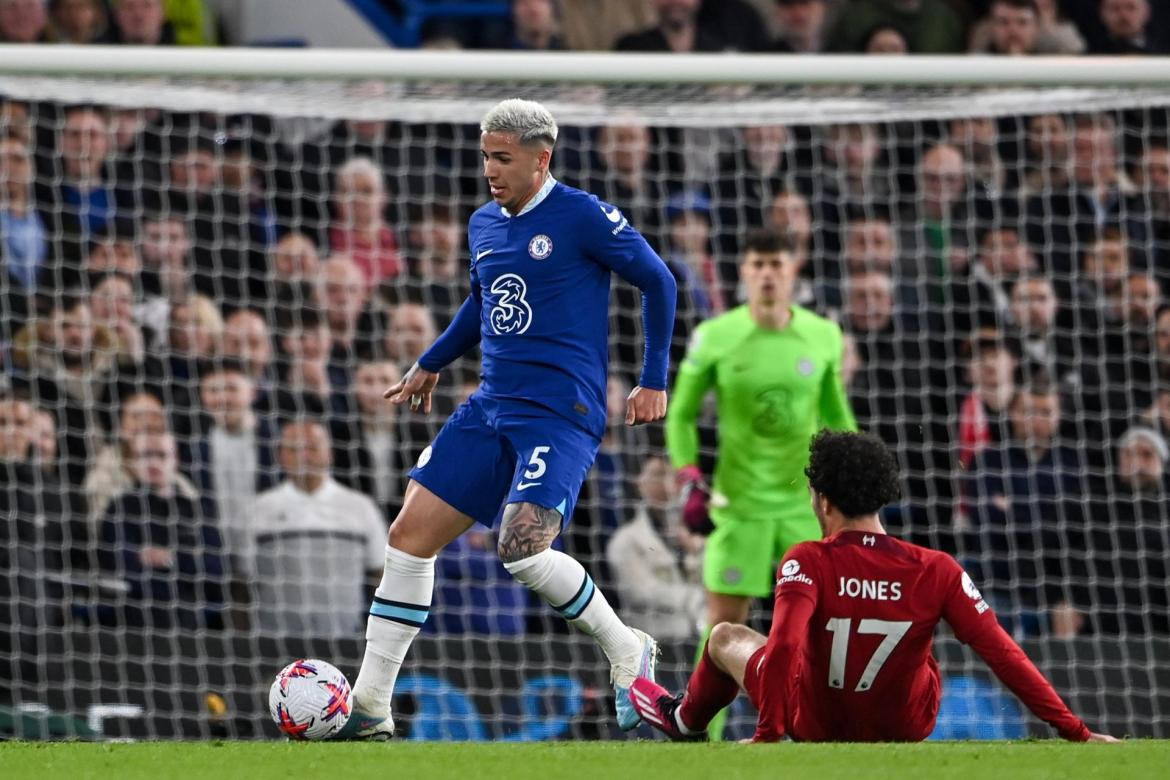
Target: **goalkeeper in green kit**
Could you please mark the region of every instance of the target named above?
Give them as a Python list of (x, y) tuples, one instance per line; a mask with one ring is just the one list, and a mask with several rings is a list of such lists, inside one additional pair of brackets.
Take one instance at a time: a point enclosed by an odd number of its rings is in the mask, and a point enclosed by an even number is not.
[[(769, 597), (774, 589), (776, 566), (791, 545), (820, 538), (820, 528), (812, 509), (805, 474), (811, 437), (822, 427), (853, 432), (857, 427), (846, 397), (841, 374), (843, 338), (838, 325), (790, 302), (799, 264), (786, 238), (763, 229), (749, 234), (739, 271), (749, 302), (698, 325), (679, 369), (666, 422), (667, 447), (684, 495), (684, 522), (693, 532), (710, 533), (706, 546), (703, 577), (707, 595), (707, 628), (723, 622), (746, 623), (751, 597)], [(698, 466), (699, 448), (698, 419), (706, 394), (714, 388), (717, 401), (718, 456), (710, 488)], [(722, 716), (707, 731), (716, 740), (725, 722)]]

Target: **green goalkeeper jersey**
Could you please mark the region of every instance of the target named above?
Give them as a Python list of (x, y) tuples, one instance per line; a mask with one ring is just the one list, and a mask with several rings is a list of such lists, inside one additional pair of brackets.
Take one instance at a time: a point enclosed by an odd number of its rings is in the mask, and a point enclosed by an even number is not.
[(706, 394), (714, 387), (717, 400), (719, 452), (713, 480), (711, 505), (713, 514), (749, 518), (798, 501), (808, 502), (806, 468), (811, 437), (823, 426), (838, 430), (856, 430), (856, 424), (846, 396), (841, 375), (843, 340), (840, 328), (834, 323), (794, 304), (789, 325), (779, 330), (759, 327), (744, 305), (698, 325), (677, 375), (666, 423), (667, 446), (674, 468), (697, 464), (699, 444), (697, 421)]

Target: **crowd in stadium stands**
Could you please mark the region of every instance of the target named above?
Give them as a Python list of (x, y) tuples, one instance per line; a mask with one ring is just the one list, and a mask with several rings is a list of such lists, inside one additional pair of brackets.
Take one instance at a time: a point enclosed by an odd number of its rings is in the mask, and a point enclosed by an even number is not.
[[(467, 293), (465, 219), (485, 199), (475, 125), (291, 120), (0, 100), (0, 621), (28, 632), (69, 621), (136, 627), (249, 628), (287, 634), (355, 635), (407, 471), (447, 416), (477, 386), (475, 355), (447, 371), (432, 415), (403, 413), (380, 399), (450, 319)], [(553, 172), (616, 205), (657, 249), (680, 283), (674, 365), (696, 323), (738, 304), (737, 252), (747, 230), (767, 226), (788, 236), (802, 270), (795, 299), (839, 320), (847, 336), (846, 379), (859, 422), (894, 446), (905, 470), (905, 500), (884, 518), (896, 533), (956, 553), (1018, 634), (1168, 634), (1170, 538), (1170, 274), (1170, 159), (1166, 107), (1141, 111), (962, 119), (912, 124), (745, 127), (733, 132), (648, 125), (631, 112), (600, 128), (564, 127)], [(460, 23), (434, 25), (425, 45), (684, 51), (1095, 53), (1170, 52), (1169, 4), (1135, 0), (707, 0), (593, 3), (515, 0), (512, 26), (493, 40)], [(664, 639), (694, 637), (702, 609), (696, 562), (703, 540), (683, 531), (658, 432), (624, 428), (621, 407), (641, 361), (637, 292), (622, 283), (614, 293), (609, 429), (563, 544), (614, 588), (629, 620)], [(191, 39), (178, 23), (204, 17), (197, 0), (0, 0), (0, 40), (168, 44)], [(442, 553), (431, 631), (505, 633), (558, 629), (499, 566), (489, 531), (477, 527)]]
[[(556, 50), (698, 52), (728, 51), (794, 53), (949, 54), (966, 52), (999, 55), (1092, 54), (1170, 54), (1170, 9), (1155, 0), (511, 0), (511, 16), (504, 19), (433, 16), (423, 28), (422, 47), (552, 51)], [(151, 45), (207, 44), (231, 38), (216, 16), (222, 0), (0, 0), (0, 42)], [(398, 0), (381, 0), (392, 16), (401, 16), (404, 10)]]

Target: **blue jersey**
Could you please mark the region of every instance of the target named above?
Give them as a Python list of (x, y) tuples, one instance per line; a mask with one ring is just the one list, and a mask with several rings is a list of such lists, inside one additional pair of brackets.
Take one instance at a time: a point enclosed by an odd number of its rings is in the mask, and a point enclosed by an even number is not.
[(472, 293), (446, 331), (418, 362), (426, 371), (438, 371), (479, 341), (483, 352), (481, 395), (501, 401), (517, 401), (542, 406), (599, 436), (605, 431), (610, 275), (613, 271), (642, 289), (646, 342), (641, 386), (665, 390), (669, 344), (674, 322), (675, 284), (669, 270), (619, 210), (582, 191), (550, 179), (518, 215), (511, 215), (493, 201), (477, 210), (468, 223)]

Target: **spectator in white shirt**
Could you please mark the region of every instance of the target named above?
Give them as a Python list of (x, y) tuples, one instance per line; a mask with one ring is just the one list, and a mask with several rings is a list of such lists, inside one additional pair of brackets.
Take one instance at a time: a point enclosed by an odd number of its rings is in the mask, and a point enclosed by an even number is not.
[(277, 433), (267, 418), (256, 414), (253, 408), (256, 389), (244, 363), (230, 359), (222, 359), (204, 371), (200, 379), (200, 398), (206, 419), (201, 436), (192, 437), (184, 461), (190, 464), (191, 473), (201, 494), (215, 502), (226, 549), (233, 562), (233, 568), (238, 568), (237, 555), (247, 544), (250, 509), (259, 493), (275, 486), (279, 480), (275, 451)]
[(641, 499), (633, 519), (613, 534), (607, 549), (607, 558), (621, 598), (623, 616), (629, 624), (652, 634), (661, 640), (683, 640), (697, 637), (704, 614), (704, 591), (700, 583), (703, 540), (683, 529), (676, 510), (677, 489), (668, 463), (662, 457), (651, 457), (644, 462), (638, 477), (638, 486)]
[(368, 602), (365, 591), (379, 580), (383, 566), (387, 535), (386, 525), (371, 498), (337, 483), (330, 477), (331, 445), (325, 427), (317, 422), (297, 421), (283, 427), (278, 456), (287, 480), (259, 496), (251, 512), (249, 564), (254, 591), (258, 627), (269, 634), (322, 637), (351, 637), (359, 630)]

